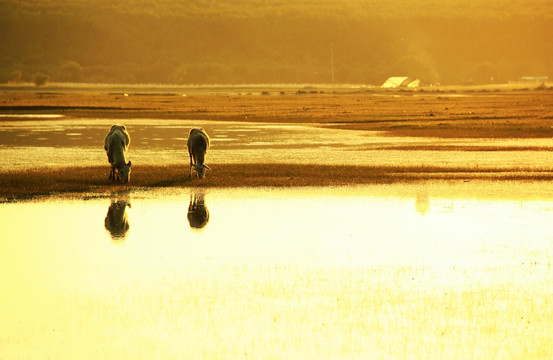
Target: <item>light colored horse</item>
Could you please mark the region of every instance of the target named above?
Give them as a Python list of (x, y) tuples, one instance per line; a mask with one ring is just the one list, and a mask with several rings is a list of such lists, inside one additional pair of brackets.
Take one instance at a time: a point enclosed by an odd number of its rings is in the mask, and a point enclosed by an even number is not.
[(111, 164), (111, 169), (109, 177), (109, 181), (122, 181), (124, 184), (130, 180), (131, 166), (131, 161), (126, 162), (126, 152), (130, 143), (130, 137), (124, 125), (121, 126), (117, 125), (113, 125), (105, 138), (104, 147), (106, 151), (109, 163)]
[(194, 169), (200, 179), (204, 178), (206, 169), (211, 170), (205, 163), (205, 155), (210, 145), (210, 140), (208, 134), (201, 128), (195, 128), (190, 130), (189, 137), (187, 143), (188, 150), (190, 158), (190, 178), (192, 178), (192, 169)]

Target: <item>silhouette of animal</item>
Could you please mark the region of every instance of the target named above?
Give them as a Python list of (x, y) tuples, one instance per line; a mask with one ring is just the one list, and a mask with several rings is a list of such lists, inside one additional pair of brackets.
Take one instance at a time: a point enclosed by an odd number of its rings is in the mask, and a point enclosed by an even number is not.
[(206, 206), (203, 193), (191, 193), (190, 196), (190, 205), (189, 203), (187, 218), (189, 222), (190, 227), (196, 229), (201, 229), (205, 227), (209, 221), (209, 211)]
[(130, 180), (131, 166), (131, 161), (126, 162), (126, 152), (130, 143), (130, 137), (124, 125), (113, 125), (105, 138), (104, 145), (109, 162), (111, 165), (111, 170), (109, 176), (109, 181), (122, 181), (124, 184)]
[(111, 203), (105, 218), (105, 228), (109, 231), (111, 235), (113, 240), (119, 240), (124, 239), (130, 227), (127, 216), (126, 211), (127, 206), (130, 207), (132, 206), (128, 200), (112, 199)]
[(204, 179), (206, 170), (211, 170), (211, 168), (205, 164), (205, 156), (208, 149), (210, 145), (210, 139), (207, 133), (201, 128), (195, 128), (190, 130), (189, 137), (187, 143), (188, 150), (190, 159), (190, 178), (192, 178), (192, 170), (194, 169), (200, 179)]

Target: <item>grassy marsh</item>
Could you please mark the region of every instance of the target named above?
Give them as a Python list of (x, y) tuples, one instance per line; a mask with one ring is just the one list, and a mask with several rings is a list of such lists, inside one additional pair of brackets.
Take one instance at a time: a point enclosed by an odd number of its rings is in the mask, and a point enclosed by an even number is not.
[(400, 182), (417, 182), (433, 180), (458, 180), (462, 181), (479, 180), (518, 180), (549, 181), (553, 179), (552, 171), (521, 168), (514, 169), (496, 168), (485, 169), (448, 167), (422, 166), (347, 166), (284, 164), (212, 164), (213, 171), (208, 173), (206, 178), (199, 180), (194, 175), (191, 180), (182, 166), (162, 165), (164, 166), (142, 165), (133, 166), (130, 182), (126, 184), (108, 182), (108, 167), (100, 166), (53, 168), (40, 168), (21, 171), (9, 171), (0, 173), (0, 200), (7, 201), (67, 193), (107, 193), (148, 188), (171, 187), (281, 187), (314, 186), (350, 186), (364, 184), (382, 184)]
[[(553, 91), (545, 90), (523, 91), (508, 90), (494, 91), (476, 91), (469, 89), (447, 89), (427, 91), (335, 90), (328, 92), (315, 90), (311, 93), (300, 93), (291, 87), (279, 92), (272, 87), (268, 95), (255, 94), (243, 95), (238, 88), (217, 89), (219, 95), (197, 93), (187, 94), (161, 88), (145, 90), (130, 87), (129, 92), (103, 92), (103, 90), (49, 92), (13, 91), (0, 93), (0, 124), (4, 121), (18, 122), (20, 115), (35, 114), (59, 114), (68, 119), (77, 119), (85, 125), (92, 124), (99, 119), (111, 119), (115, 122), (123, 122), (127, 119), (151, 119), (162, 124), (164, 119), (183, 119), (252, 122), (272, 124), (307, 124), (334, 129), (338, 132), (343, 129), (377, 131), (384, 136), (452, 139), (453, 143), (444, 146), (439, 144), (422, 146), (400, 144), (381, 150), (413, 150), (428, 151), (429, 165), (403, 166), (391, 165), (319, 165), (312, 163), (298, 164), (275, 164), (270, 162), (232, 164), (223, 159), (222, 163), (209, 163), (214, 169), (204, 181), (189, 180), (182, 165), (166, 163), (160, 165), (134, 164), (130, 185), (110, 185), (107, 180), (107, 166), (74, 166), (46, 168), (29, 168), (0, 172), (0, 197), (5, 200), (68, 192), (109, 192), (116, 188), (126, 189), (171, 186), (234, 187), (265, 186), (327, 186), (420, 181), (439, 179), (460, 180), (483, 179), (506, 180), (552, 180), (551, 166), (546, 163), (537, 167), (511, 161), (509, 166), (498, 165), (483, 169), (477, 165), (439, 166), (435, 152), (464, 150), (483, 151), (518, 151), (522, 153), (537, 151), (550, 151), (551, 147), (548, 143), (537, 146), (525, 143), (526, 139), (547, 139), (553, 137)], [(515, 139), (515, 147), (490, 145), (487, 139)], [(473, 138), (482, 142), (468, 146), (460, 142), (456, 145), (457, 139)]]

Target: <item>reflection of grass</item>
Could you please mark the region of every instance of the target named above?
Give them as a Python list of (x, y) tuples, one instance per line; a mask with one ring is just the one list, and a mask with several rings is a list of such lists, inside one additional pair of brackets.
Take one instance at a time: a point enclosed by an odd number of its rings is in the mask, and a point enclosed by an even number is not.
[[(301, 337), (297, 342), (303, 344), (314, 338), (340, 342), (343, 337), (333, 335), (329, 330), (342, 330), (350, 334), (348, 346), (331, 346), (338, 353), (327, 354), (331, 358), (344, 356), (344, 352), (353, 354), (366, 346), (366, 342), (378, 344), (369, 358), (385, 358), (392, 354), (391, 358), (460, 358), (482, 359), (501, 354), (506, 358), (546, 358), (552, 351), (547, 345), (552, 339), (548, 323), (552, 318), (550, 296), (533, 297), (533, 287), (520, 282), (515, 276), (504, 278), (502, 270), (497, 270), (498, 279), (511, 279), (504, 282), (497, 280), (494, 285), (479, 284), (480, 280), (471, 280), (470, 275), (461, 276), (465, 279), (461, 286), (436, 286), (432, 275), (426, 273), (422, 268), (372, 268), (368, 271), (343, 270), (339, 271), (303, 273), (299, 276), (294, 273), (281, 275), (273, 271), (268, 277), (271, 281), (255, 283), (256, 288), (250, 290), (251, 286), (241, 283), (244, 293), (262, 293), (267, 297), (276, 298), (288, 311), (274, 320), (277, 325), (290, 326), (285, 333), (294, 333)], [(304, 303), (313, 304), (308, 312), (299, 311)], [(507, 337), (518, 341), (505, 341)], [(314, 322), (323, 325), (313, 327)], [(350, 279), (364, 279), (356, 282)]]
[[(369, 264), (366, 269), (346, 269), (324, 268), (316, 270), (282, 266), (268, 267), (236, 267), (210, 272), (203, 269), (195, 273), (184, 289), (190, 305), (184, 308), (184, 316), (200, 330), (191, 335), (191, 354), (212, 358), (243, 358), (243, 348), (233, 343), (233, 339), (250, 339), (251, 334), (263, 334), (263, 341), (252, 341), (248, 350), (260, 354), (287, 354), (291, 358), (309, 358), (317, 351), (329, 359), (357, 358), (372, 359), (486, 359), (493, 358), (516, 359), (548, 359), (553, 354), (550, 345), (553, 340), (550, 324), (553, 319), (551, 296), (542, 283), (524, 283), (517, 271), (530, 270), (524, 267), (495, 269), (483, 273), (473, 269), (447, 273), (456, 280), (443, 284), (435, 279), (441, 276), (435, 269), (403, 266), (376, 267)], [(202, 331), (226, 331), (230, 325), (234, 337), (223, 337), (221, 342), (209, 342), (209, 336)], [(540, 269), (530, 269), (539, 273), (539, 279), (545, 279), (549, 273)], [(536, 291), (546, 292), (536, 297)], [(213, 316), (218, 319), (213, 325)]]
[(483, 179), (508, 180), (552, 180), (553, 174), (548, 171), (538, 171), (522, 168), (506, 168), (486, 169), (426, 166), (358, 166), (305, 165), (294, 164), (212, 164), (213, 171), (208, 172), (207, 178), (203, 180), (195, 178), (189, 180), (187, 169), (180, 166), (134, 166), (129, 184), (111, 184), (108, 180), (108, 167), (102, 166), (34, 169), (22, 171), (11, 171), (0, 173), (0, 198), (9, 199), (27, 198), (35, 196), (63, 193), (82, 193), (86, 192), (101, 193), (141, 188), (172, 187), (283, 187), (306, 186), (343, 186), (348, 185), (421, 181), (430, 180), (460, 180)]

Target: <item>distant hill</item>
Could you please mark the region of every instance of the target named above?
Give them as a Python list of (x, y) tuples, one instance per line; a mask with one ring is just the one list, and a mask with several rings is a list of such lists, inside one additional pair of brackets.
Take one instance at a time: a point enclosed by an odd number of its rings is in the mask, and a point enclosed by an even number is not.
[(382, 84), (389, 76), (406, 76), (424, 79), (427, 83), (504, 82), (526, 76), (553, 76), (553, 48), (550, 43), (553, 32), (553, 8), (548, 0), (532, 0), (521, 2), (509, 0), (295, 0), (189, 0), (185, 1), (147, 0), (48, 0), (39, 2), (27, 0), (4, 0), (0, 5), (0, 82), (34, 81), (202, 84), (226, 83), (329, 83), (333, 78), (336, 83)]

